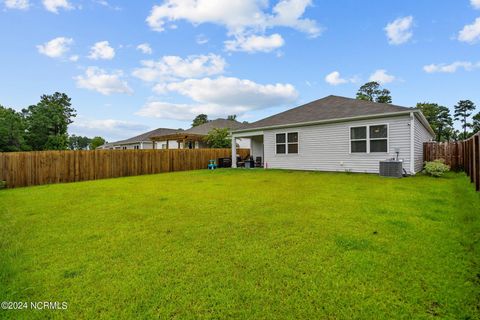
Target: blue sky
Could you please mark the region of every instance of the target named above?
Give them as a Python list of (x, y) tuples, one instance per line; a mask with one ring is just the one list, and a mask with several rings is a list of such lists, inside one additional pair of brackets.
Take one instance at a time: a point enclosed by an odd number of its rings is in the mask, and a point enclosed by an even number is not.
[(37, 102), (41, 94), (59, 91), (69, 94), (78, 115), (69, 132), (88, 136), (101, 135), (111, 141), (128, 137), (158, 127), (187, 128), (196, 114), (207, 113), (211, 119), (237, 113), (239, 120), (253, 121), (278, 112), (331, 94), (354, 97), (359, 86), (370, 79), (379, 81), (391, 91), (395, 105), (413, 106), (420, 101), (436, 102), (452, 108), (459, 99), (470, 99), (480, 106), (480, 0), (406, 0), (402, 1), (318, 0), (227, 0), (223, 1), (199, 0), (136, 1), (91, 0), (0, 0), (0, 27), (1, 51), (0, 104), (20, 109)]

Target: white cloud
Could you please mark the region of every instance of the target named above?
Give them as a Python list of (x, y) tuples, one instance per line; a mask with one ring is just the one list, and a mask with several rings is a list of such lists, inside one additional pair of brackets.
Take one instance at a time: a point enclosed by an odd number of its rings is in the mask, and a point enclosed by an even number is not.
[(88, 67), (86, 70), (85, 75), (78, 76), (74, 78), (76, 81), (77, 87), (95, 91), (105, 95), (109, 95), (113, 93), (121, 93), (132, 94), (133, 90), (129, 87), (126, 81), (122, 80), (123, 74), (121, 71), (116, 71), (112, 73), (108, 73), (104, 70), (97, 67)]
[(222, 77), (214, 79), (210, 78), (196, 79), (188, 79), (184, 81), (171, 83), (166, 86), (169, 91), (174, 91), (191, 98), (192, 100), (203, 103), (211, 103), (228, 106), (240, 105), (255, 108), (274, 106), (288, 102), (292, 102), (297, 98), (298, 94), (294, 87), (289, 84), (270, 84), (266, 85), (258, 84), (250, 80), (245, 80), (232, 77)]
[(396, 80), (395, 76), (387, 74), (387, 71), (383, 69), (378, 69), (380, 70), (376, 70), (373, 74), (370, 75), (369, 80), (370, 81), (374, 81), (379, 83), (380, 84), (385, 84), (390, 83)]
[(196, 40), (197, 44), (202, 45), (208, 43), (209, 39), (204, 35), (202, 34), (200, 34), (196, 36)]
[(458, 40), (463, 42), (474, 43), (480, 39), (480, 17), (479, 17), (477, 18), (476, 18), (475, 22), (469, 25), (465, 25), (463, 29), (459, 32), (458, 36)]
[(5, 0), (4, 3), (6, 8), (11, 9), (27, 10), (30, 6), (29, 0)]
[(95, 60), (101, 59), (110, 60), (114, 58), (115, 56), (115, 52), (114, 48), (110, 47), (109, 42), (107, 41), (102, 41), (94, 44), (91, 48), (88, 58)]
[(406, 16), (408, 17), (399, 18), (388, 24), (385, 28), (385, 30), (389, 43), (393, 45), (398, 45), (402, 44), (406, 42), (411, 38), (413, 34), (412, 30), (413, 24), (413, 16)]
[(330, 73), (325, 77), (325, 81), (331, 85), (335, 85), (334, 86), (347, 83), (357, 83), (359, 80), (358, 76), (354, 76), (350, 78), (346, 79), (347, 78), (342, 78), (340, 72), (336, 71), (334, 71)]
[(466, 71), (470, 71), (476, 68), (480, 68), (480, 62), (479, 62), (475, 64), (471, 62), (465, 61), (456, 61), (450, 64), (433, 64), (427, 65), (423, 67), (423, 70), (428, 73), (453, 73), (462, 68)]
[(82, 117), (77, 117), (69, 128), (70, 133), (78, 134), (78, 135), (91, 137), (96, 136), (101, 136), (105, 138), (109, 141), (124, 139), (144, 132), (150, 129), (149, 127), (143, 124), (134, 122), (112, 119), (93, 119)]
[(294, 102), (298, 98), (298, 93), (294, 87), (290, 84), (269, 84), (265, 85), (256, 83), (250, 80), (241, 79), (229, 77), (219, 77), (215, 79), (208, 78), (198, 79), (190, 79), (180, 82), (171, 83), (164, 86), (164, 91), (174, 92), (192, 99), (195, 102), (191, 104), (177, 104), (159, 101), (152, 101), (146, 104), (138, 113), (138, 115), (181, 120), (189, 120), (195, 115), (201, 113), (205, 113), (213, 117), (224, 117), (231, 113), (240, 114), (253, 110), (283, 105)]
[(307, 7), (312, 5), (311, 0), (281, 0), (274, 6), (271, 13), (267, 12), (268, 2), (263, 0), (220, 0), (216, 1), (208, 0), (167, 0), (161, 5), (155, 5), (146, 20), (147, 24), (154, 30), (160, 32), (165, 30), (167, 23), (182, 20), (188, 21), (195, 25), (206, 23), (210, 23), (225, 26), (230, 34), (238, 35), (247, 32), (262, 32), (269, 28), (281, 26), (294, 28), (311, 36), (317, 36), (321, 33), (321, 29), (314, 20), (306, 19), (302, 17)]
[(190, 120), (198, 114), (202, 113), (209, 114), (212, 118), (212, 112), (219, 113), (218, 106), (199, 105), (181, 104), (172, 103), (168, 102), (156, 101), (149, 101), (135, 114), (140, 116), (167, 119), (179, 120), (183, 121)]
[(69, 60), (73, 62), (77, 62), (79, 60), (79, 56), (77, 55), (73, 55), (69, 57)]
[(69, 10), (73, 9), (73, 7), (69, 2), (68, 0), (43, 0), (43, 4), (46, 10), (47, 10), (54, 13), (58, 13), (58, 11), (61, 7), (61, 9)]
[(136, 77), (148, 82), (158, 82), (178, 79), (181, 78), (194, 78), (215, 75), (223, 73), (226, 65), (225, 60), (220, 56), (213, 54), (206, 55), (195, 55), (184, 58), (177, 56), (165, 56), (157, 61), (151, 60), (141, 61), (142, 67), (134, 70), (132, 74)]
[(242, 51), (251, 53), (256, 52), (270, 52), (283, 46), (285, 42), (280, 34), (273, 34), (269, 36), (262, 36), (252, 35), (247, 37), (243, 36), (237, 36), (235, 40), (231, 40), (225, 41), (225, 49), (228, 51)]
[(350, 82), (346, 79), (342, 78), (339, 72), (338, 71), (334, 71), (330, 73), (325, 77), (325, 81), (331, 85), (335, 85), (334, 86), (347, 83), (348, 82)]
[(143, 43), (137, 46), (137, 50), (139, 50), (143, 53), (145, 54), (149, 54), (149, 55), (153, 53), (153, 51), (149, 43)]
[(472, 6), (476, 9), (480, 9), (480, 0), (470, 0)]
[(64, 56), (70, 49), (70, 47), (73, 43), (73, 39), (64, 37), (58, 37), (47, 42), (42, 45), (37, 45), (37, 48), (40, 53), (52, 58), (60, 58)]
[(269, 25), (271, 27), (279, 26), (290, 27), (306, 33), (312, 37), (316, 37), (320, 35), (322, 30), (321, 29), (314, 20), (308, 19), (301, 19), (307, 7), (312, 5), (312, 0), (282, 0), (277, 3), (273, 9), (274, 14), (272, 18), (270, 16)]

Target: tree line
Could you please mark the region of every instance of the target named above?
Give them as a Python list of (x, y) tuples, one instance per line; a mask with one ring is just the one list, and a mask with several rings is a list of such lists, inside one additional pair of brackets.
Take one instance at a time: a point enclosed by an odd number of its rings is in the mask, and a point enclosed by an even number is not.
[[(429, 123), (436, 135), (436, 141), (450, 141), (463, 140), (468, 138), (480, 131), (480, 111), (473, 115), (476, 109), (476, 105), (470, 100), (460, 100), (454, 107), (453, 117), (448, 107), (431, 102), (420, 102), (416, 104), (416, 108), (420, 109)], [(357, 99), (383, 103), (392, 103), (392, 99), (390, 91), (381, 87), (379, 83), (375, 82), (368, 82), (360, 87), (356, 95)], [(454, 127), (454, 121), (458, 121), (462, 130), (456, 130)]]
[(68, 127), (76, 116), (76, 110), (72, 107), (70, 98), (64, 93), (57, 92), (51, 95), (42, 95), (38, 103), (23, 109), (19, 112), (11, 108), (6, 108), (0, 104), (0, 152), (23, 151), (62, 150), (70, 150), (93, 149), (105, 143), (104, 139), (100, 137), (89, 138), (72, 135), (68, 136)]

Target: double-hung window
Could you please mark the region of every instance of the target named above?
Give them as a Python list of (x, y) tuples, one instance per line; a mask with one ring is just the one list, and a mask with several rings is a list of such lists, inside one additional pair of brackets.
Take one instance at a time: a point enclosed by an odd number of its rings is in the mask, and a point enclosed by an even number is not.
[(298, 132), (291, 132), (287, 133), (280, 133), (276, 134), (276, 154), (298, 154)]
[(381, 152), (385, 153), (388, 152), (388, 127), (385, 123), (381, 125), (374, 125), (354, 127), (350, 127), (350, 149), (351, 153), (376, 153)]
[(387, 125), (371, 125), (373, 126), (369, 126), (369, 136), (370, 142), (369, 140), (370, 151), (371, 153), (376, 152), (388, 152), (388, 129)]
[(351, 152), (352, 153), (366, 153), (367, 151), (367, 127), (363, 126), (364, 127), (354, 127), (350, 128)]

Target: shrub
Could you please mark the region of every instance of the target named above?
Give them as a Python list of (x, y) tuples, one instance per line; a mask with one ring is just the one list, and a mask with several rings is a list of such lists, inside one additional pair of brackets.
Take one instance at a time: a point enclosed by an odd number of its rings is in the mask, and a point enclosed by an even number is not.
[(6, 188), (6, 181), (0, 180), (0, 189), (2, 189)]
[(444, 173), (449, 171), (451, 167), (445, 164), (443, 159), (438, 159), (430, 162), (425, 162), (425, 165), (424, 172), (434, 177), (441, 177)]

